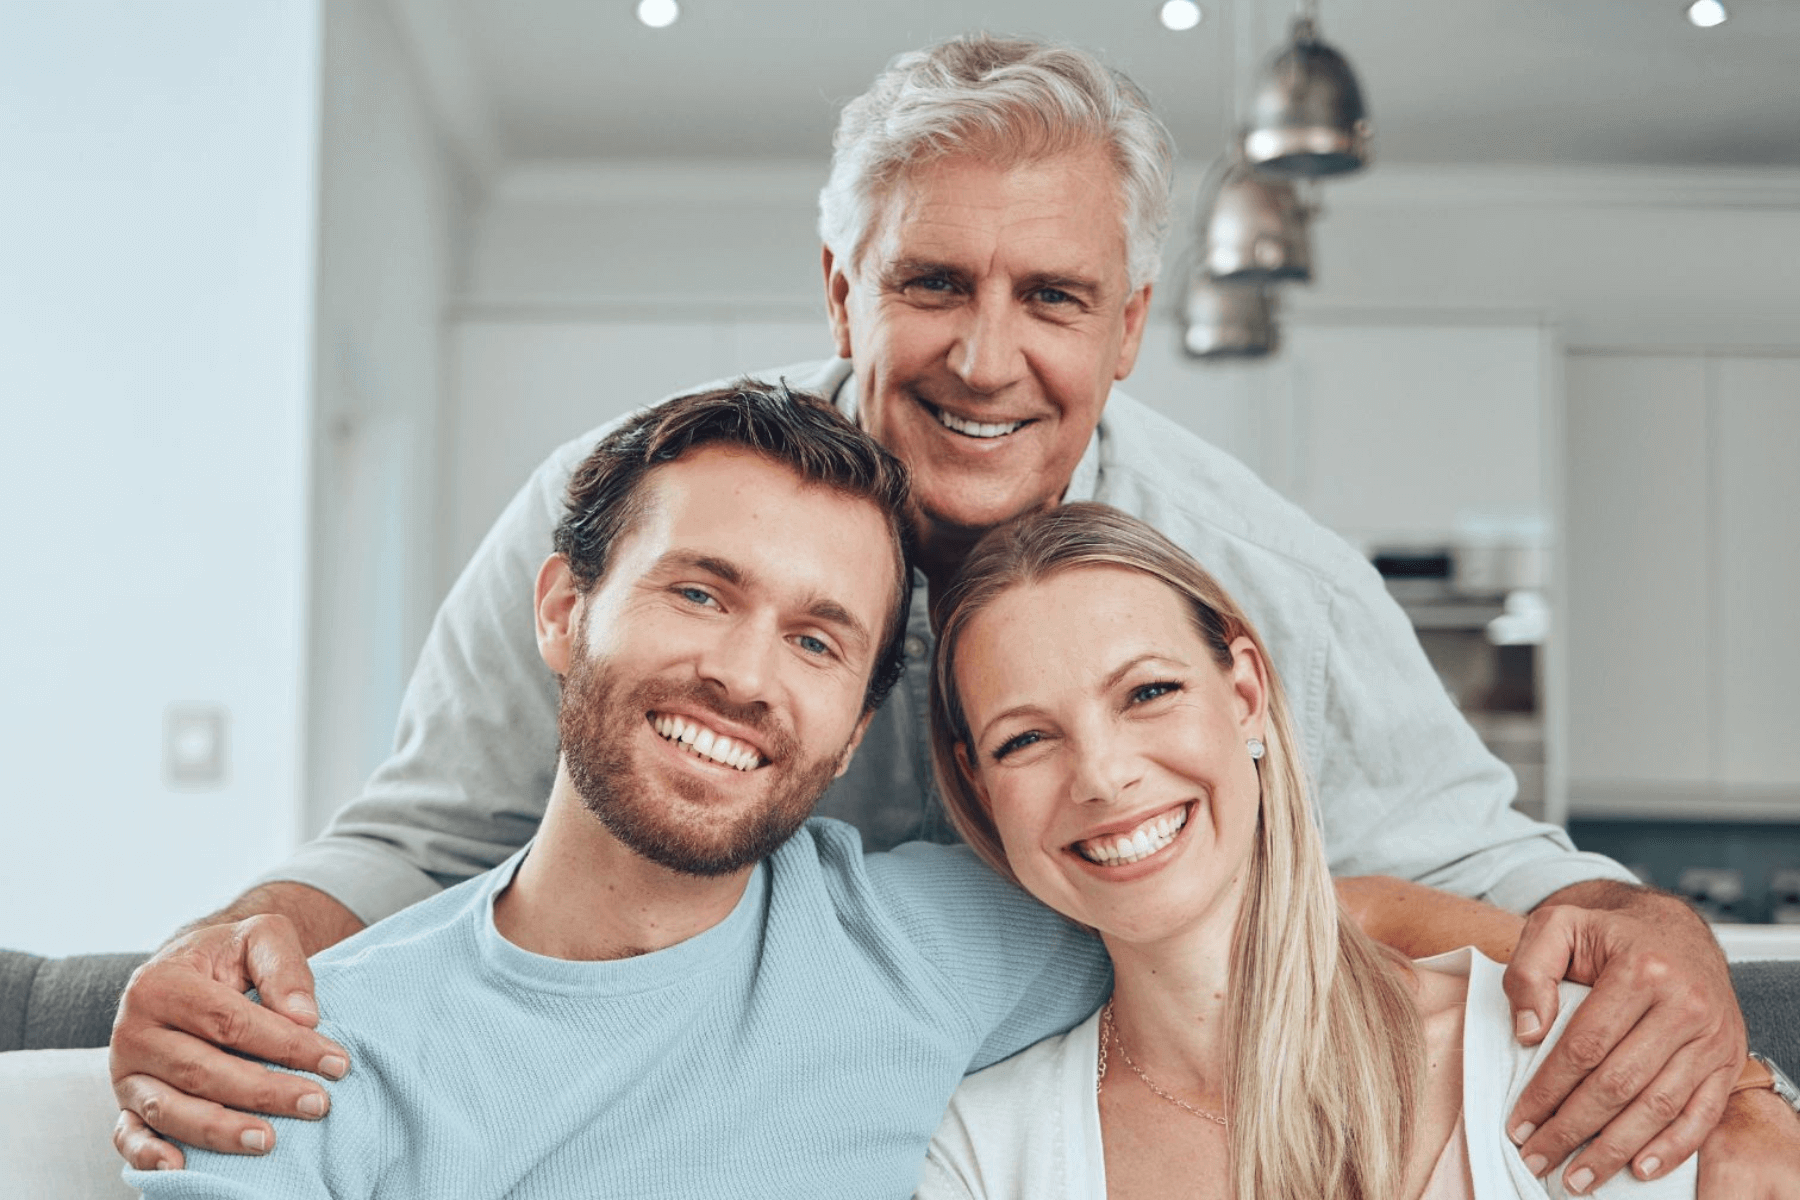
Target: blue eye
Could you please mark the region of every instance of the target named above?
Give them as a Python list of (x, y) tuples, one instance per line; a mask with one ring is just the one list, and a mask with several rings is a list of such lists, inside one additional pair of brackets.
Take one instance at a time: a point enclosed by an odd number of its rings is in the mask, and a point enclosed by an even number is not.
[(829, 645), (819, 638), (808, 635), (800, 635), (795, 639), (797, 644), (809, 654), (823, 656), (832, 653)]
[(677, 593), (684, 599), (696, 605), (709, 606), (716, 603), (713, 596), (704, 589), (691, 586), (683, 586), (676, 589)]
[(1038, 290), (1035, 295), (1040, 302), (1055, 305), (1071, 302), (1074, 298), (1069, 294), (1061, 289), (1045, 287)]
[(1181, 685), (1171, 681), (1157, 681), (1134, 688), (1130, 694), (1130, 701), (1135, 704), (1147, 703), (1164, 695), (1180, 691)]
[(1034, 731), (1019, 734), (1004, 742), (992, 752), (991, 757), (996, 761), (1001, 760), (1016, 751), (1024, 749), (1042, 740), (1042, 735)]

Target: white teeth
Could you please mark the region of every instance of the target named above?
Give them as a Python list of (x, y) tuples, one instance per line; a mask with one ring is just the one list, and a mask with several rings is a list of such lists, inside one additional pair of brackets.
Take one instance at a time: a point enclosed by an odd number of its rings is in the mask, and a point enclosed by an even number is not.
[(1168, 846), (1186, 822), (1187, 812), (1184, 807), (1173, 813), (1149, 819), (1127, 834), (1079, 843), (1075, 847), (1079, 853), (1090, 861), (1104, 865), (1123, 865), (1140, 861)]
[(743, 771), (753, 770), (762, 764), (762, 758), (753, 748), (683, 718), (664, 714), (656, 714), (652, 723), (654, 728), (659, 735), (682, 746), (695, 755)]
[(1023, 427), (1028, 422), (1020, 421), (1001, 423), (981, 423), (962, 419), (940, 409), (934, 409), (935, 414), (940, 423), (951, 430), (967, 436), (985, 439), (1001, 437)]

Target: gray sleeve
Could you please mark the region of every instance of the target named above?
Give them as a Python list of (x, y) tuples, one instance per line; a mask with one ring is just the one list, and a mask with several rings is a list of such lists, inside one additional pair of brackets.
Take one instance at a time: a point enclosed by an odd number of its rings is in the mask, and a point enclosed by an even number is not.
[(551, 787), (556, 759), (557, 684), (535, 647), (533, 605), (536, 574), (552, 548), (552, 532), (562, 513), (567, 479), (604, 430), (561, 446), (526, 482), (479, 546), (434, 620), (404, 697), (393, 750), (356, 799), (340, 810), (324, 833), (259, 880), (302, 882), (332, 895), (367, 922), (373, 922), (501, 862), (534, 835)]
[(1334, 875), (1388, 874), (1486, 901), (1522, 913), (1565, 886), (1592, 878), (1636, 882), (1626, 869), (1604, 856), (1576, 851), (1563, 829), (1530, 818), (1511, 807), (1517, 786), (1510, 770), (1487, 750), (1443, 689), (1405, 617), (1367, 563), (1339, 577), (1332, 605), (1321, 714), (1296, 714), (1301, 721), (1318, 720), (1323, 731), (1320, 760), (1312, 765)]

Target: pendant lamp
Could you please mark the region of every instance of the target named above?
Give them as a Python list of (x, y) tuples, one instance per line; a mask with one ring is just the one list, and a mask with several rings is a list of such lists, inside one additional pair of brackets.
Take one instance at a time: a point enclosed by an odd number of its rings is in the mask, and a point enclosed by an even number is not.
[(1250, 165), (1256, 172), (1287, 178), (1313, 178), (1348, 173), (1368, 165), (1371, 155), (1371, 125), (1355, 75), (1345, 56), (1320, 40), (1314, 18), (1304, 15), (1296, 19), (1288, 46), (1270, 61), (1255, 91), (1250, 122), (1242, 144)]
[(1211, 173), (1211, 187), (1203, 188), (1198, 229), (1202, 272), (1214, 280), (1244, 283), (1311, 282), (1312, 274), (1307, 212), (1291, 181), (1259, 177), (1235, 155), (1216, 163)]
[(1183, 348), (1190, 357), (1206, 360), (1218, 360), (1266, 357), (1278, 348), (1279, 339), (1273, 290), (1256, 284), (1222, 282), (1206, 278), (1202, 270), (1191, 271), (1184, 312)]

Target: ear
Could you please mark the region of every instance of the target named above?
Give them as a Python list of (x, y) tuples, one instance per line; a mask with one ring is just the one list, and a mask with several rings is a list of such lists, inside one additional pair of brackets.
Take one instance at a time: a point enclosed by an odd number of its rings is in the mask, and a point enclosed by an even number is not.
[(1233, 661), (1228, 676), (1237, 703), (1240, 729), (1244, 737), (1265, 737), (1267, 695), (1268, 691), (1266, 665), (1254, 642), (1248, 636), (1239, 636), (1230, 645)]
[(847, 301), (851, 286), (844, 264), (838, 263), (830, 247), (826, 246), (821, 248), (828, 317), (832, 333), (836, 357), (844, 359), (854, 358)]
[(873, 718), (874, 712), (870, 710), (864, 712), (841, 753), (833, 778), (840, 778), (845, 774), (852, 760), (853, 756)]
[(1114, 376), (1114, 380), (1124, 380), (1134, 368), (1144, 334), (1150, 307), (1153, 284), (1146, 284), (1127, 300), (1124, 313), (1124, 333)]
[(559, 676), (565, 675), (569, 667), (582, 599), (565, 557), (559, 553), (551, 555), (540, 567), (535, 586), (535, 620), (537, 644), (543, 661)]

